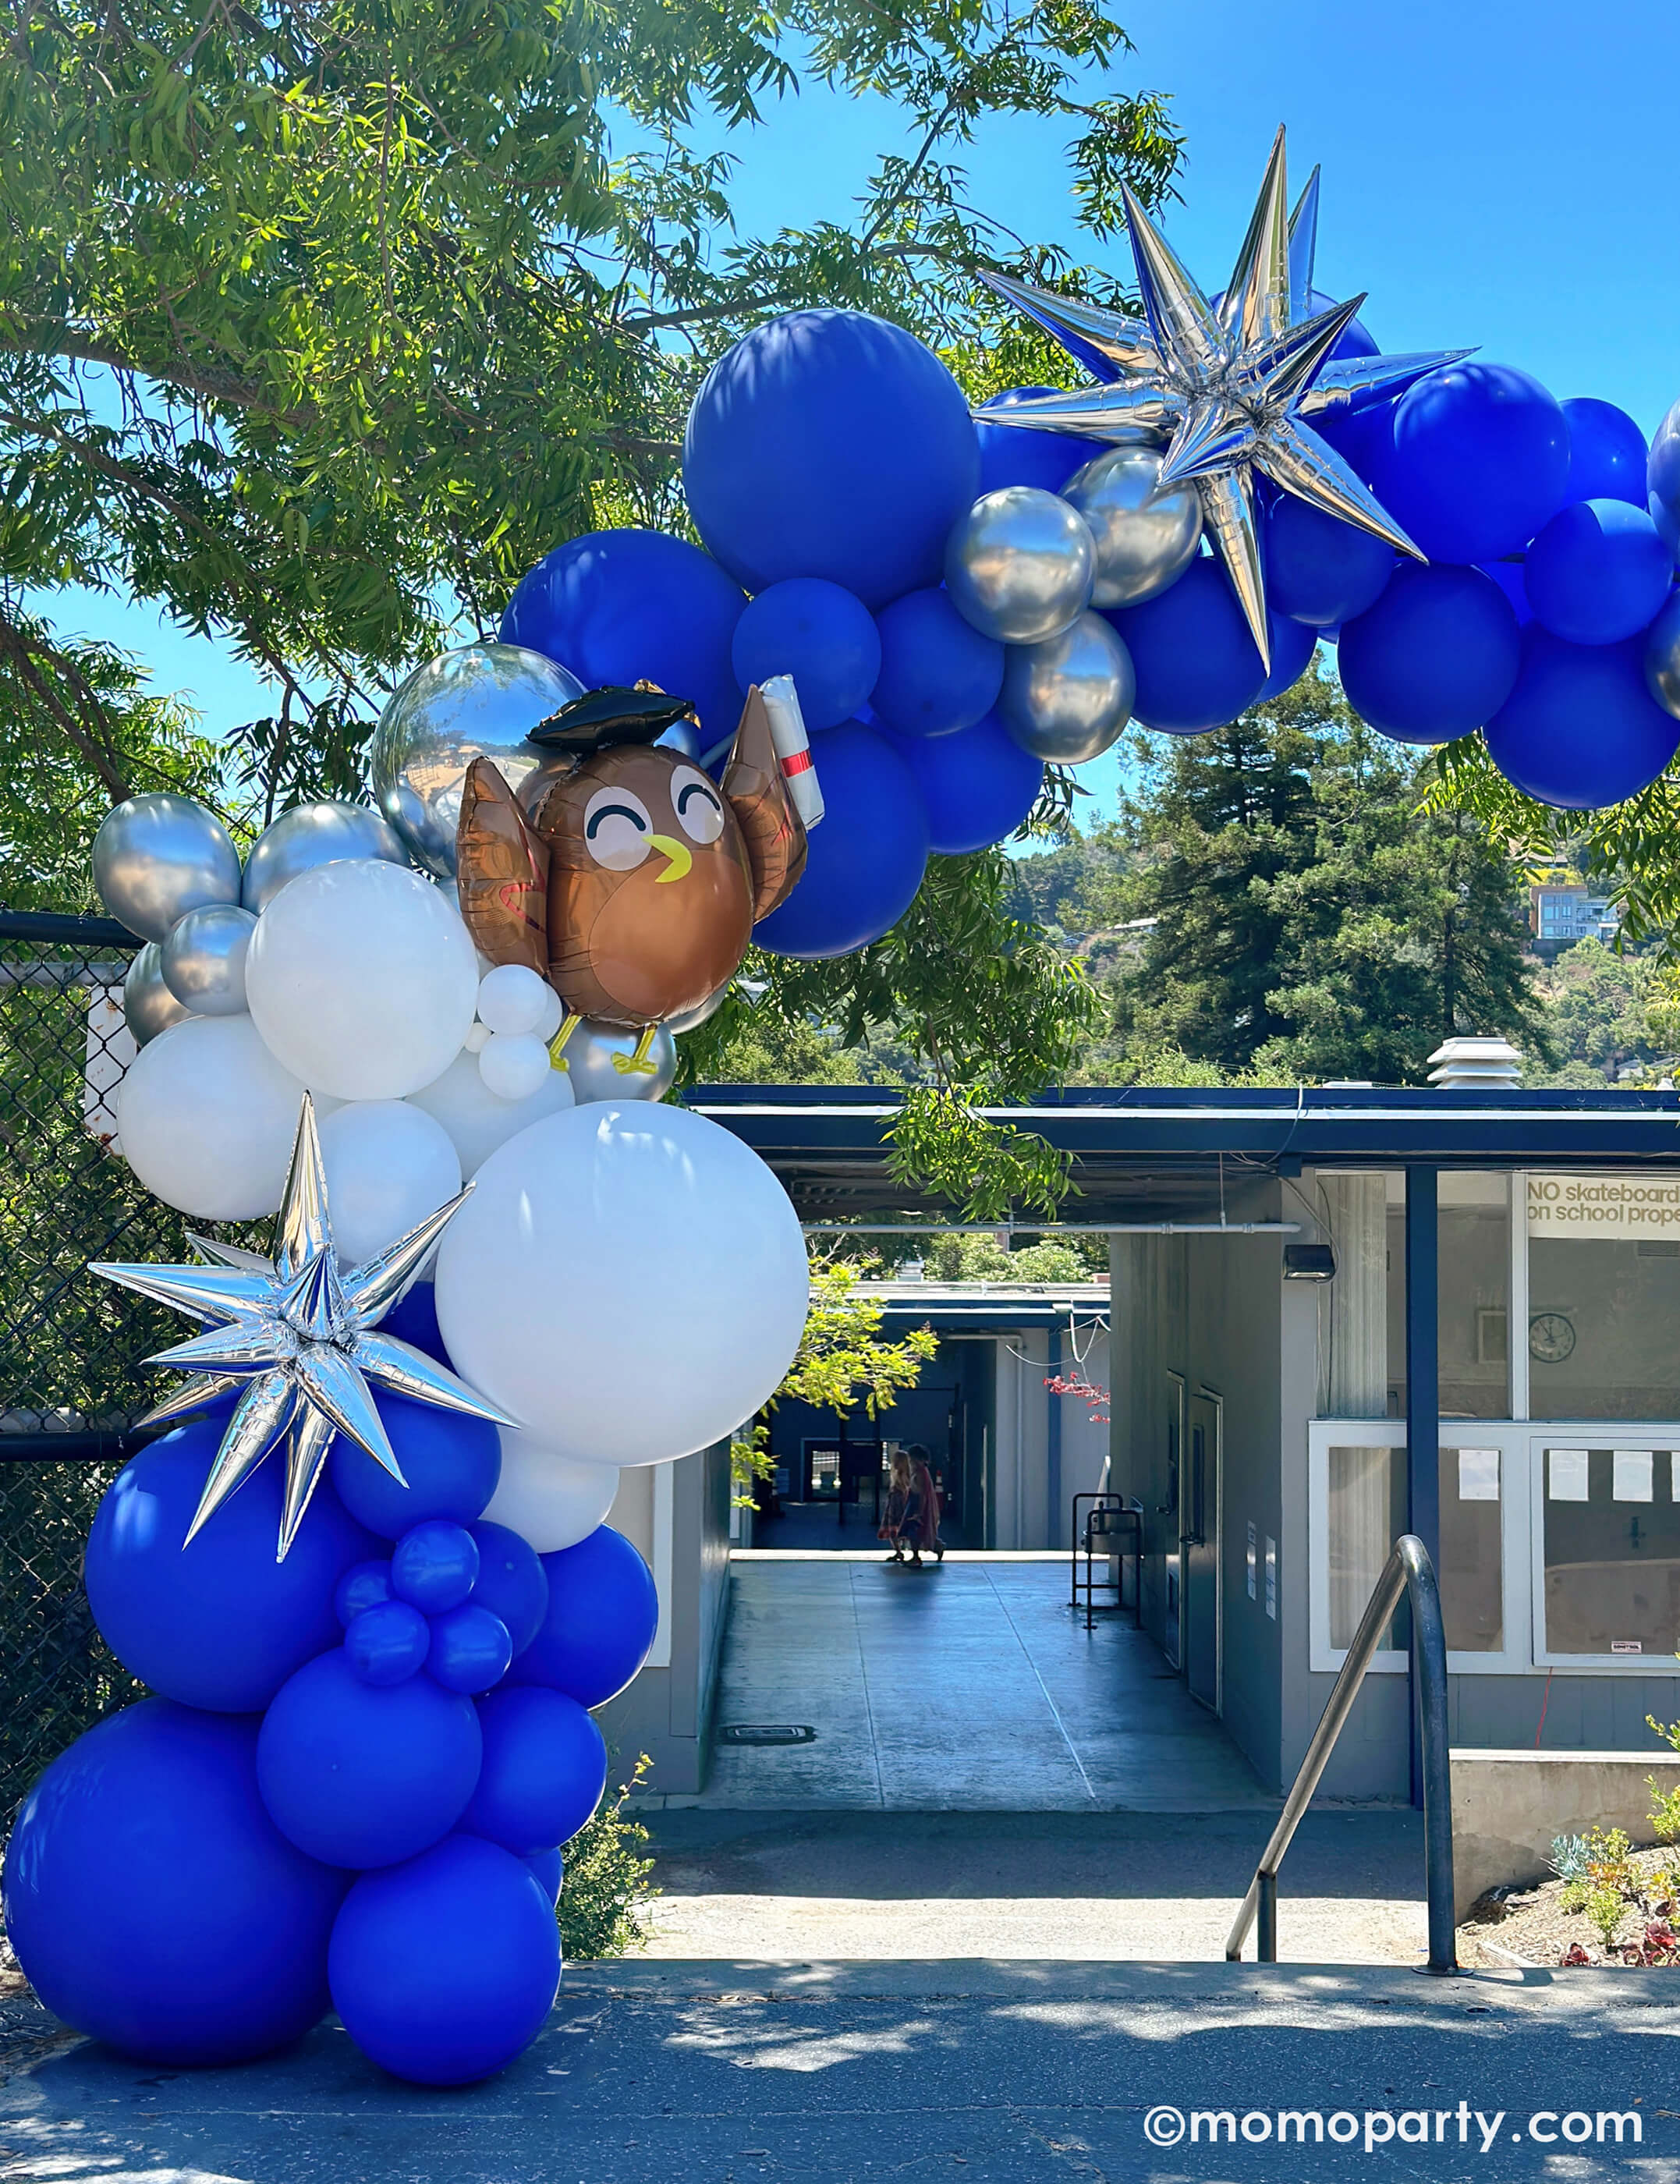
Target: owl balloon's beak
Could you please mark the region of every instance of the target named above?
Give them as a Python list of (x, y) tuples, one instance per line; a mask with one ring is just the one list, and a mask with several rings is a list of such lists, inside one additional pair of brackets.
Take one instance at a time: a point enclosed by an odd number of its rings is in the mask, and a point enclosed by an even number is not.
[(657, 875), (655, 883), (664, 883), (681, 880), (692, 870), (693, 854), (686, 844), (676, 838), (659, 833), (650, 833), (645, 838), (649, 847), (661, 852), (667, 860), (666, 868)]

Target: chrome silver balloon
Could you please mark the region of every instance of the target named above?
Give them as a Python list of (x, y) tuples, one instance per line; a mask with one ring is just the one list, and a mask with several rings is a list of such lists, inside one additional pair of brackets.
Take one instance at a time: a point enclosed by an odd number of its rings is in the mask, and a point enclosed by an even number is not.
[(583, 692), (583, 686), (561, 666), (528, 649), (500, 644), (473, 644), (442, 654), (414, 671), (392, 695), (375, 730), (370, 749), (370, 777), (375, 803), (420, 865), (439, 878), (454, 876), (455, 837), (465, 776), (473, 758), (482, 755), (493, 760), (512, 788), (538, 763), (543, 753), (525, 741), (527, 733)]
[(1010, 648), (997, 710), (1012, 738), (1026, 750), (1048, 762), (1077, 766), (1097, 756), (1114, 744), (1128, 720), (1135, 696), (1135, 673), (1127, 647), (1100, 614), (1088, 610), (1065, 632), (1037, 645)]
[(192, 1013), (210, 1016), (236, 1015), (246, 1011), (245, 962), (250, 939), (257, 922), (253, 912), (229, 904), (201, 905), (179, 920), (159, 951), (162, 980), (176, 1000)]
[(1661, 535), (1677, 558), (1680, 558), (1680, 401), (1675, 402), (1666, 413), (1650, 442), (1647, 466), (1648, 510)]
[(679, 1035), (698, 1028), (715, 1014), (733, 989), (733, 982), (727, 983), (695, 1007), (676, 1017), (665, 1019), (664, 1028), (674, 1035)]
[(569, 1032), (564, 1023), (557, 1038), (558, 1058), (570, 1076), (576, 1104), (631, 1100), (660, 1100), (674, 1081), (677, 1058), (670, 1026), (659, 1025), (644, 1060), (651, 1067), (620, 1070), (615, 1061), (630, 1061), (639, 1045), (641, 1034), (580, 1017), (569, 1020), (573, 1027)]
[(135, 954), (125, 982), (122, 999), (126, 1025), (137, 1047), (143, 1046), (167, 1028), (194, 1013), (170, 989), (163, 978), (160, 944), (149, 941)]
[(238, 856), (230, 835), (211, 811), (189, 799), (164, 792), (134, 797), (114, 807), (99, 828), (92, 847), (92, 875), (100, 898), (110, 915), (147, 941), (164, 941), (178, 918), (194, 907), (210, 903), (239, 903), (241, 878)]
[(400, 838), (387, 820), (371, 808), (341, 801), (320, 801), (298, 805), (281, 814), (260, 835), (246, 860), (242, 899), (244, 908), (259, 915), (289, 881), (306, 871), (336, 861), (375, 859), (406, 866), (409, 859)]
[(1158, 483), (1164, 454), (1159, 448), (1121, 447), (1099, 456), (1079, 470), (1063, 488), (1063, 496), (1082, 516), (1096, 543), (1096, 573), (1090, 603), (1097, 608), (1113, 608), (1150, 599), (1169, 588), (1194, 556), (1202, 534), (1202, 504), (1193, 483), (1161, 490)]
[(1668, 713), (1680, 719), (1680, 592), (1672, 594), (1650, 627), (1647, 636), (1644, 660), (1645, 679), (1654, 698)]
[(1097, 566), (1095, 544), (1082, 517), (1060, 496), (1037, 488), (1012, 486), (983, 495), (953, 528), (946, 544), (944, 571), (948, 595), (965, 620), (985, 635), (1008, 644), (1035, 643), (1053, 637), (1068, 627), (1089, 603)]

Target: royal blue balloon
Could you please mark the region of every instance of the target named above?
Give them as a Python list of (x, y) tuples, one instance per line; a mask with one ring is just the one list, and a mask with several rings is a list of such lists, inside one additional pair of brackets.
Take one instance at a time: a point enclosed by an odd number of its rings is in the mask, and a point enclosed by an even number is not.
[(450, 1362), (439, 1329), (435, 1301), (435, 1286), (431, 1281), (417, 1282), (385, 1318), (377, 1330), (405, 1341), (447, 1367)]
[(622, 1691), (637, 1673), (652, 1644), (658, 1621), (658, 1598), (652, 1574), (635, 1546), (612, 1528), (603, 1525), (575, 1546), (542, 1557), (549, 1583), (549, 1604), (542, 1630), (516, 1661), (511, 1675), (516, 1683), (548, 1685), (569, 1695), (587, 1708), (599, 1706)]
[(1463, 564), (1492, 560), (1523, 549), (1567, 497), (1570, 457), (1569, 428), (1560, 407), (1540, 383), (1520, 370), (1470, 359), (1441, 368), (1410, 387), (1396, 407), (1389, 445), (1379, 449), (1374, 486), (1386, 510), (1430, 560)]
[(471, 1699), (444, 1690), (424, 1673), (382, 1689), (362, 1681), (340, 1647), (306, 1664), (280, 1691), (264, 1719), (258, 1743), (258, 1778), (264, 1802), (281, 1831), (300, 1849), (329, 1864), (350, 1868), (382, 1867), (414, 1856), (441, 1838), (460, 1819), (476, 1783), (482, 1749), (478, 1720)]
[(851, 716), (869, 698), (880, 671), (882, 647), (874, 618), (856, 595), (822, 578), (796, 577), (772, 585), (748, 604), (737, 626), (732, 645), (732, 670), (742, 689), (784, 673), (793, 677), (805, 725), (811, 731), (832, 727)]
[(341, 1626), (347, 1628), (358, 1616), (392, 1598), (391, 1564), (388, 1559), (359, 1562), (345, 1573), (335, 1591), (334, 1609)]
[[(1330, 352), (1331, 361), (1377, 355), (1380, 352), (1379, 345), (1360, 320), (1356, 317), (1345, 327)], [(1307, 315), (1316, 315), (1336, 307), (1343, 298), (1317, 291), (1310, 291)]]
[(431, 1519), (414, 1526), (395, 1543), (392, 1562), (392, 1585), (394, 1594), (426, 1614), (440, 1613), (458, 1607), (469, 1598), (479, 1574), (479, 1551), (471, 1533), (465, 1526), (442, 1519)]
[(979, 495), (1019, 484), (1059, 493), (1077, 470), (1109, 450), (1108, 443), (1076, 435), (988, 423), (988, 415), (1013, 409), (1024, 400), (1065, 392), (1045, 386), (1026, 386), (1008, 390), (988, 399), (974, 418), (981, 458)]
[(1647, 510), (1671, 551), (1680, 556), (1680, 400), (1676, 400), (1660, 423), (1652, 442), (1646, 465)]
[(1267, 672), (1222, 566), (1210, 555), (1198, 557), (1168, 589), (1147, 602), (1114, 611), (1108, 617), (1130, 650), (1138, 683), (1132, 716), (1142, 725), (1177, 733), (1199, 733), (1225, 724), (1257, 699)]
[(527, 1646), (542, 1626), (548, 1602), (548, 1577), (537, 1552), (519, 1535), (500, 1524), (481, 1519), (470, 1528), (480, 1553), (480, 1572), (472, 1593), (472, 1604), (490, 1609), (506, 1627), (515, 1654)]
[(1512, 607), (1520, 625), (1526, 625), (1533, 616), (1524, 580), (1523, 560), (1518, 558), (1501, 560), (1477, 566), (1497, 584)]
[(558, 1905), (564, 1881), (564, 1863), (561, 1850), (556, 1848), (527, 1855), (524, 1861), (531, 1869), (554, 1903)]
[(521, 579), (499, 625), (502, 641), (527, 646), (561, 663), (587, 686), (632, 684), (644, 677), (693, 701), (708, 745), (728, 736), (737, 725), (743, 697), (730, 660), (732, 635), (745, 604), (739, 588), (711, 558), (685, 540), (647, 529), (616, 529), (586, 534), (555, 549)]
[(1572, 398), (1560, 404), (1569, 427), (1571, 454), (1567, 493), (1570, 501), (1613, 498), (1645, 510), (1647, 448), (1644, 435), (1635, 421), (1617, 406), (1594, 398)]
[(1271, 669), (1254, 702), (1263, 702), (1281, 694), (1301, 678), (1311, 660), (1319, 636), (1319, 630), (1275, 613), (1268, 613)]
[(1037, 803), (1043, 780), (1043, 763), (1021, 748), (993, 715), (988, 715), (976, 724), (946, 736), (897, 738), (894, 744), (917, 783), (928, 813), (930, 849), (943, 855), (965, 854), (1004, 840), (1015, 833)]
[(1535, 617), (1555, 635), (1580, 644), (1600, 644), (1628, 639), (1649, 626), (1668, 596), (1674, 574), (1673, 559), (1646, 510), (1616, 498), (1580, 501), (1558, 512), (1534, 538), (1525, 560), (1525, 585)]
[(809, 833), (806, 870), (786, 901), (754, 929), (754, 944), (772, 953), (810, 960), (843, 956), (881, 937), (910, 907), (921, 883), (929, 849), (928, 815), (914, 777), (890, 738), (852, 721), (813, 738), (813, 757), (826, 806), (824, 821)]
[(1520, 634), (1515, 613), (1498, 585), (1479, 568), (1411, 565), (1399, 568), (1372, 609), (1343, 626), (1338, 646), (1339, 673), (1349, 703), (1372, 727), (1402, 741), (1435, 744), (1469, 733), (1486, 722), (1510, 695), (1519, 670)]
[(387, 1871), (365, 1875), (352, 1886), (332, 1932), (328, 1960), (332, 2003), (352, 2039), (371, 2059), (399, 2078), (422, 2084), (460, 2085), (489, 2075), (514, 2060), (540, 2031), (559, 1988), (560, 1950), (554, 1904), (528, 1864), (481, 1837), (450, 1836), (431, 1850)]
[(481, 1514), (495, 1491), (501, 1468), (500, 1441), (494, 1424), (381, 1390), (375, 1400), (407, 1485), (401, 1485), (354, 1443), (340, 1435), (334, 1440), (330, 1457), (331, 1480), (342, 1501), (357, 1519), (381, 1538), (395, 1540), (420, 1522), (439, 1518), (465, 1525)]
[(489, 1691), (505, 1674), (514, 1652), (507, 1626), (488, 1608), (470, 1602), (432, 1618), (430, 1626), (430, 1647), (426, 1663), (429, 1674), (448, 1690), (475, 1695)]
[(1613, 645), (1580, 646), (1558, 638), (1536, 621), (1522, 632), (1521, 664), (1515, 689), (1486, 728), (1487, 746), (1499, 769), (1518, 788), (1538, 800), (1563, 809), (1599, 809), (1622, 801), (1655, 781), (1672, 760), (1680, 739), (1680, 723), (1657, 705), (1646, 688), (1640, 640)]
[(584, 1708), (562, 1692), (539, 1685), (517, 1685), (491, 1692), (478, 1705), (485, 1752), (478, 1785), (460, 1825), (464, 1831), (484, 1836), (524, 1858), (570, 1839), (592, 1816), (605, 1787), (608, 1760), (602, 1733)]
[(347, 1629), (343, 1648), (345, 1657), (358, 1676), (368, 1685), (385, 1688), (406, 1680), (427, 1663), (432, 1634), (426, 1616), (405, 1601), (391, 1599), (370, 1607), (354, 1618)]
[(118, 1660), (152, 1691), (187, 1705), (232, 1713), (259, 1710), (302, 1663), (340, 1641), (333, 1596), (339, 1578), (374, 1545), (324, 1481), (316, 1491), (285, 1561), (276, 1560), (284, 1467), (274, 1459), (263, 1464), (217, 1511), (188, 1546), (185, 1538), (218, 1451), (224, 1418), (192, 1422), (143, 1450), (123, 1468), (99, 1504), (85, 1553), (86, 1586), (93, 1618)]
[(1268, 606), (1272, 612), (1321, 629), (1364, 612), (1379, 596), (1394, 568), (1395, 555), (1385, 543), (1287, 493), (1277, 495), (1266, 514), (1263, 532)]
[(938, 357), (904, 330), (864, 313), (816, 309), (771, 319), (740, 340), (711, 368), (687, 418), (682, 475), (688, 509), (710, 553), (752, 593), (789, 577), (822, 577), (856, 593), (871, 610), (939, 577), (946, 536), (979, 493), (980, 453), (965, 396)]
[(247, 2060), (295, 2042), (327, 2010), (327, 1938), (345, 1892), (345, 1876), (299, 1852), (274, 1826), (257, 1791), (255, 1721), (148, 1699), (100, 1721), (54, 1761), (24, 1801), (7, 1847), (4, 1876), (5, 1930), (25, 1975), (46, 2008), (80, 2031), (141, 2061), (173, 2065), (227, 2064)]
[(962, 617), (943, 588), (919, 590), (894, 601), (878, 615), (882, 662), (870, 706), (876, 717), (902, 735), (938, 736), (971, 726), (991, 710), (1001, 688), (1005, 659), (1004, 645), (982, 634)]
[(1393, 426), (1398, 397), (1371, 404), (1356, 411), (1327, 411), (1310, 419), (1311, 429), (1343, 458), (1358, 477), (1370, 485), (1391, 453)]

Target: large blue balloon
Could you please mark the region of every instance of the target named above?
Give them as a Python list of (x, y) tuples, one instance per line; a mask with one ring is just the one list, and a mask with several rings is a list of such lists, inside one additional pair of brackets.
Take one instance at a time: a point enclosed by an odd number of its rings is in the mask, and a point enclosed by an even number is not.
[(914, 776), (888, 738), (853, 721), (814, 737), (812, 755), (826, 806), (825, 818), (809, 834), (806, 871), (786, 901), (754, 929), (754, 944), (770, 952), (812, 960), (845, 955), (882, 936), (910, 907), (921, 883), (929, 848), (928, 816)]
[(1138, 683), (1132, 716), (1144, 726), (1179, 733), (1199, 733), (1225, 724), (1256, 700), (1266, 680), (1266, 670), (1222, 566), (1210, 555), (1195, 559), (1171, 588), (1151, 599), (1108, 615), (1131, 653)]
[(981, 633), (962, 617), (943, 588), (913, 592), (887, 607), (878, 617), (882, 662), (871, 702), (872, 713), (901, 735), (938, 736), (969, 727), (989, 712), (1001, 689), (1005, 659), (1004, 644)]
[(1044, 764), (1021, 748), (993, 714), (971, 727), (939, 738), (904, 737), (894, 744), (916, 781), (928, 813), (930, 847), (941, 855), (965, 855), (1013, 836), (1032, 811), (1042, 789)]
[(1500, 560), (1478, 566), (1499, 587), (1512, 607), (1520, 625), (1525, 625), (1534, 618), (1526, 588), (1522, 558)]
[(682, 475), (688, 506), (702, 538), (715, 558), (753, 593), (788, 577), (823, 577), (854, 592), (872, 610), (915, 588), (938, 582), (947, 533), (979, 493), (979, 448), (965, 395), (938, 357), (904, 330), (868, 315), (831, 309), (788, 313), (757, 328), (734, 345), (710, 370), (687, 418)]
[(450, 1362), (439, 1329), (435, 1301), (435, 1285), (430, 1281), (417, 1282), (380, 1323), (379, 1331), (404, 1340), (447, 1367)]
[(561, 1851), (557, 1847), (527, 1857), (526, 1860), (553, 1903), (558, 1906), (564, 1882), (564, 1862)]
[(330, 1864), (351, 1868), (381, 1867), (414, 1856), (440, 1839), (459, 1820), (476, 1785), (482, 1742), (472, 1699), (443, 1689), (424, 1672), (382, 1689), (361, 1680), (341, 1648), (308, 1663), (279, 1692), (264, 1719), (258, 1743), (258, 1777), (264, 1802), (282, 1833), (299, 1848)]
[(1301, 678), (1311, 660), (1320, 633), (1318, 629), (1275, 613), (1268, 613), (1271, 667), (1254, 702), (1260, 703), (1282, 694)]
[(1339, 672), (1349, 705), (1371, 726), (1400, 740), (1427, 744), (1444, 742), (1483, 725), (1510, 695), (1518, 672), (1521, 642), (1516, 616), (1499, 586), (1479, 568), (1410, 565), (1399, 569), (1380, 598), (1366, 613), (1343, 626), (1338, 649)]
[(737, 725), (743, 698), (730, 660), (732, 635), (745, 604), (740, 590), (709, 557), (683, 539), (646, 529), (618, 529), (586, 534), (555, 549), (521, 580), (501, 621), (503, 641), (524, 645), (560, 662), (587, 685), (631, 685), (643, 677), (694, 702), (705, 746), (726, 738)]
[(301, 1853), (275, 1827), (257, 1791), (255, 1721), (149, 1699), (103, 1720), (57, 1758), (25, 1798), (7, 1846), (4, 1875), (5, 1929), (27, 1978), (47, 2008), (79, 2031), (143, 2061), (176, 2065), (225, 2064), (249, 2059), (296, 2041), (327, 2010), (327, 1940), (345, 1891), (345, 1876)]
[(1560, 639), (1536, 622), (1523, 632), (1521, 671), (1510, 697), (1486, 727), (1487, 747), (1500, 771), (1521, 790), (1543, 802), (1565, 809), (1589, 810), (1607, 807), (1636, 794), (1663, 772), (1680, 742), (1680, 724), (1652, 699), (1644, 681), (1642, 644), (1638, 639), (1615, 645), (1580, 646)]
[(1569, 427), (1571, 455), (1566, 497), (1571, 502), (1608, 498), (1623, 500), (1642, 510), (1645, 509), (1647, 448), (1644, 436), (1635, 420), (1614, 404), (1590, 397), (1564, 399), (1560, 406)]
[(1064, 392), (1044, 386), (1026, 386), (1009, 390), (988, 398), (974, 419), (980, 448), (981, 467), (977, 496), (1017, 484), (1060, 493), (1076, 471), (1109, 449), (1109, 443), (1075, 435), (987, 423), (987, 414), (1010, 410), (1024, 400)]
[(1569, 428), (1560, 407), (1538, 380), (1510, 367), (1466, 359), (1429, 374), (1408, 390), (1397, 406), (1388, 446), (1378, 448), (1375, 488), (1385, 508), (1431, 561), (1481, 562), (1521, 549), (1563, 504), (1567, 493), (1570, 459)]
[(493, 1691), (479, 1703), (485, 1752), (479, 1782), (460, 1824), (464, 1830), (487, 1836), (524, 1858), (568, 1840), (593, 1815), (605, 1786), (608, 1761), (602, 1734), (584, 1708), (560, 1691), (536, 1685)]
[(1670, 550), (1680, 557), (1680, 400), (1676, 400), (1660, 423), (1652, 441), (1646, 467), (1647, 509)]
[(554, 1999), (560, 1974), (560, 1947), (553, 1903), (529, 1865), (483, 1838), (452, 1835), (427, 1852), (388, 1871), (366, 1875), (353, 1886), (333, 1929), (328, 1960), (332, 2003), (352, 2039), (374, 2061), (398, 2077), (422, 2084), (459, 2085), (487, 2076), (514, 2060), (539, 2032)]
[(732, 670), (742, 689), (784, 673), (793, 677), (804, 722), (811, 731), (834, 726), (848, 718), (868, 699), (880, 672), (882, 645), (874, 618), (854, 593), (821, 578), (796, 577), (772, 585), (748, 604), (737, 626), (732, 645)]
[(587, 1708), (599, 1706), (622, 1691), (637, 1673), (654, 1641), (659, 1611), (656, 1588), (647, 1564), (631, 1542), (604, 1524), (575, 1546), (542, 1557), (549, 1583), (549, 1605), (542, 1631), (513, 1664), (513, 1682), (547, 1685), (565, 1693)]
[(1268, 606), (1277, 614), (1323, 629), (1363, 613), (1378, 597), (1394, 570), (1395, 554), (1385, 543), (1321, 511), (1292, 493), (1278, 493), (1266, 515), (1264, 538)]
[(481, 1520), (469, 1527), (480, 1552), (480, 1571), (472, 1595), (472, 1604), (489, 1609), (506, 1626), (515, 1653), (521, 1652), (540, 1630), (548, 1604), (548, 1577), (537, 1552), (520, 1535), (499, 1524)]
[(395, 1540), (423, 1520), (445, 1519), (465, 1525), (480, 1515), (494, 1493), (501, 1470), (499, 1434), (491, 1423), (382, 1390), (375, 1400), (407, 1485), (400, 1485), (359, 1447), (341, 1435), (334, 1440), (330, 1459), (331, 1480), (342, 1501), (357, 1519), (381, 1538)]
[(282, 1505), (283, 1466), (272, 1457), (224, 1503), (188, 1546), (182, 1544), (219, 1447), (224, 1417), (188, 1424), (142, 1451), (119, 1474), (99, 1505), (86, 1552), (86, 1585), (93, 1618), (117, 1658), (149, 1689), (187, 1705), (232, 1713), (259, 1710), (300, 1664), (340, 1640), (333, 1596), (341, 1574), (367, 1556), (373, 1544), (322, 1482), (284, 1562), (275, 1557)]
[(1618, 643), (1645, 629), (1661, 610), (1673, 581), (1674, 564), (1668, 549), (1645, 510), (1618, 498), (1577, 501), (1558, 513), (1534, 538), (1525, 560), (1525, 586), (1535, 617), (1555, 634), (1578, 644)]

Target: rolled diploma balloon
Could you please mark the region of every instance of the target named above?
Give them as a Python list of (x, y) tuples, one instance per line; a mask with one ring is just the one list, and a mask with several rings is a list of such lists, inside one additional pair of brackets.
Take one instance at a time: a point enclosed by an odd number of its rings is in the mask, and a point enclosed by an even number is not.
[(772, 677), (759, 686), (769, 719), (772, 743), (787, 783), (790, 798), (808, 832), (824, 816), (825, 805), (793, 676), (784, 674)]

